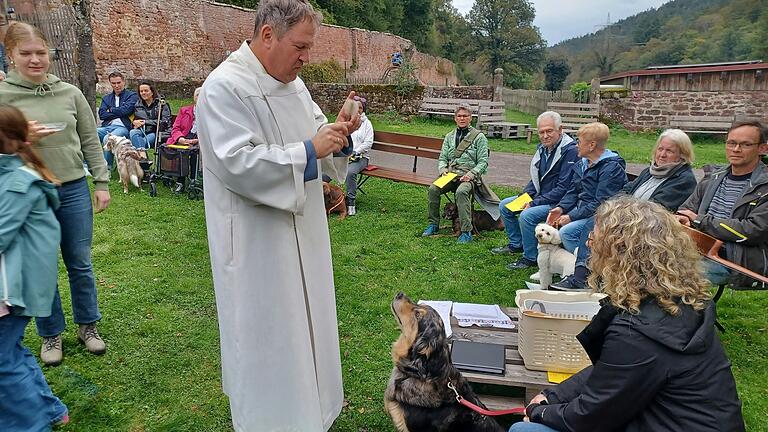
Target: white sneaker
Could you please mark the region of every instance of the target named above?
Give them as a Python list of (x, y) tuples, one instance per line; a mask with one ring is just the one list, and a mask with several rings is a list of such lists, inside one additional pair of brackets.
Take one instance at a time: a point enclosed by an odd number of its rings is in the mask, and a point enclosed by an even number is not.
[(356, 214), (356, 207), (354, 206), (348, 206), (347, 208), (347, 212), (348, 216), (352, 216)]

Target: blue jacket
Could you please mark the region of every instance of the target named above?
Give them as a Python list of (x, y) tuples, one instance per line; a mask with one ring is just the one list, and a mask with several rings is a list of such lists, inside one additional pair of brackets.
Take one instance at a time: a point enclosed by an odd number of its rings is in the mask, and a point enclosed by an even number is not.
[(103, 97), (99, 110), (99, 117), (102, 122), (101, 126), (104, 127), (111, 123), (112, 120), (119, 118), (128, 131), (132, 128), (130, 117), (134, 112), (136, 103), (138, 99), (137, 93), (124, 88), (120, 95), (120, 106), (115, 108), (115, 96), (114, 92), (108, 94)]
[(610, 150), (606, 149), (598, 160), (590, 167), (588, 159), (582, 158), (580, 162), (576, 164), (570, 188), (557, 205), (563, 209), (563, 213), (568, 215), (572, 221), (585, 219), (593, 216), (598, 206), (608, 199), (620, 192), (627, 181), (626, 170), (625, 172), (626, 163), (618, 154)]
[(578, 152), (575, 142), (569, 135), (563, 134), (560, 142), (552, 155), (553, 159), (543, 177), (539, 178), (539, 166), (541, 162), (541, 153), (544, 147), (540, 145), (532, 159), (530, 166), (531, 180), (523, 191), (529, 194), (533, 199), (530, 206), (549, 205), (554, 205), (558, 203), (571, 185), (574, 167), (579, 159)]
[(50, 316), (57, 282), (57, 269), (60, 238), (60, 227), (53, 210), (59, 207), (58, 193), (54, 185), (41, 179), (38, 173), (25, 165), (17, 155), (0, 155), (0, 265), (0, 300), (14, 308), (14, 314), (26, 316), (46, 317)]

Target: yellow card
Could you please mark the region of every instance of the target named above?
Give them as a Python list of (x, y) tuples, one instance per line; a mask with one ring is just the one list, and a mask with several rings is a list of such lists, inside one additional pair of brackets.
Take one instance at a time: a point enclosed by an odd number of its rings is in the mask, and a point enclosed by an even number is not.
[(447, 185), (457, 177), (457, 173), (450, 172), (437, 178), (433, 183), (436, 186), (441, 189), (445, 187)]
[(532, 199), (528, 193), (523, 193), (517, 197), (517, 198), (510, 202), (505, 205), (506, 208), (513, 212), (519, 212), (523, 210), (526, 204), (532, 201)]
[(574, 374), (568, 373), (564, 373), (548, 371), (547, 373), (548, 379), (549, 382), (553, 383), (558, 384), (564, 381), (572, 376)]

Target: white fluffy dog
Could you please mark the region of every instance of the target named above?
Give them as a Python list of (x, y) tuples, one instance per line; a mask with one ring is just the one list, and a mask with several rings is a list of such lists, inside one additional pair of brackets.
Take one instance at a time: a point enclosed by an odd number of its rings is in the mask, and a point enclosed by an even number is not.
[(535, 228), (535, 235), (538, 241), (538, 256), (537, 261), (539, 269), (539, 277), (541, 289), (548, 289), (552, 282), (552, 275), (556, 273), (564, 276), (573, 274), (575, 266), (576, 256), (559, 246), (563, 243), (560, 238), (559, 231), (555, 228), (545, 223), (540, 223)]

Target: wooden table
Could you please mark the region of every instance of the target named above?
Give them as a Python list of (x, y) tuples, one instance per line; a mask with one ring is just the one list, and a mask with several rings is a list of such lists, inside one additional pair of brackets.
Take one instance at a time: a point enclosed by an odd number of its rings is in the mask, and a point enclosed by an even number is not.
[(501, 308), (512, 320), (515, 325), (515, 329), (505, 329), (478, 327), (459, 327), (455, 318), (451, 316), (452, 335), (450, 340), (464, 340), (505, 345), (506, 362), (504, 375), (466, 372), (461, 372), (471, 383), (496, 385), (508, 387), (521, 388), (525, 390), (525, 399), (499, 396), (479, 395), (481, 399), (489, 409), (498, 409), (524, 406), (533, 397), (543, 389), (555, 385), (548, 381), (546, 372), (529, 370), (524, 367), (523, 360), (518, 351), (518, 308)]
[(501, 122), (493, 122), (483, 123), (482, 127), (487, 128), (487, 137), (497, 137), (503, 139), (510, 139), (527, 138), (527, 131), (530, 126), (529, 124), (508, 122), (505, 121)]

